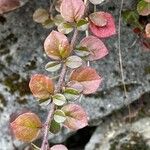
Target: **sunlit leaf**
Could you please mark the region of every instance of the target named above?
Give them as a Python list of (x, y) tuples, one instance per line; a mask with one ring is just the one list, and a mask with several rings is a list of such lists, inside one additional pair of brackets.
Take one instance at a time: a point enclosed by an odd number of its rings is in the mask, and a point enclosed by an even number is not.
[(85, 8), (85, 6), (82, 0), (63, 0), (61, 4), (60, 10), (61, 14), (66, 21), (71, 22), (75, 22), (80, 20), (84, 14)]
[(146, 26), (145, 31), (147, 37), (150, 38), (150, 24), (149, 22)]
[(142, 0), (138, 3), (137, 8), (137, 10), (140, 15), (144, 16), (148, 16), (150, 13), (150, 3), (143, 0)]
[(47, 63), (45, 67), (46, 70), (50, 72), (54, 72), (59, 70), (61, 67), (61, 65), (59, 61), (58, 62), (56, 61), (52, 61), (48, 63)]
[(81, 67), (77, 69), (76, 69), (72, 72), (70, 80), (72, 81), (76, 81), (80, 82), (83, 86), (83, 94), (90, 94), (96, 92), (96, 91), (98, 88), (102, 80), (102, 79), (96, 72), (96, 70), (89, 67)]
[(54, 114), (54, 120), (58, 123), (62, 123), (66, 120), (66, 116), (64, 112), (61, 110), (56, 110)]
[(49, 15), (48, 11), (42, 8), (40, 8), (36, 10), (33, 15), (33, 20), (38, 23), (43, 23), (47, 20), (49, 19)]
[(88, 121), (86, 112), (84, 111), (82, 107), (76, 104), (69, 104), (65, 106), (62, 109), (63, 113), (64, 111), (66, 115), (66, 119), (64, 123), (63, 124), (67, 127), (72, 130), (77, 130), (82, 128), (88, 125)]
[(65, 104), (66, 103), (66, 99), (64, 95), (60, 94), (55, 94), (53, 97), (53, 101), (57, 106), (61, 106)]
[(102, 58), (108, 54), (108, 51), (106, 47), (102, 41), (96, 37), (92, 36), (89, 36), (85, 38), (80, 42), (80, 46), (83, 47), (85, 47), (89, 52), (90, 53), (87, 58), (87, 60), (94, 61), (92, 60), (97, 60)]
[(99, 26), (95, 25), (91, 20), (90, 25), (90, 29), (93, 34), (100, 38), (104, 38), (109, 37), (115, 34), (116, 34), (115, 22), (114, 21), (113, 17), (110, 13), (104, 12), (98, 12), (96, 13), (100, 15), (101, 18), (103, 15), (103, 19), (104, 17), (107, 21), (107, 24), (106, 25), (102, 27), (103, 26)]
[(79, 57), (74, 55), (69, 57), (66, 59), (66, 66), (68, 66), (68, 67), (73, 69), (76, 68), (80, 67), (82, 64), (82, 59)]
[(70, 88), (75, 89), (79, 92), (77, 93), (81, 93), (83, 90), (83, 86), (80, 82), (76, 81), (72, 81), (68, 82), (66, 86), (68, 86), (65, 88)]
[(94, 5), (100, 4), (106, 0), (89, 0), (92, 4), (96, 4)]
[(70, 47), (69, 42), (67, 38), (64, 34), (61, 33), (56, 31), (52, 31), (46, 39), (44, 43), (44, 48), (47, 55), (52, 59), (56, 60), (60, 60), (68, 57), (70, 53)]
[(30, 113), (25, 113), (17, 117), (11, 124), (11, 128), (16, 138), (22, 141), (27, 142), (31, 142), (37, 138), (40, 132), (40, 130), (42, 126), (42, 124), (39, 118), (36, 114), (29, 112)]
[(54, 146), (49, 149), (51, 150), (68, 150), (64, 145), (58, 144), (60, 145), (54, 145)]
[(0, 0), (0, 14), (2, 14), (8, 12), (17, 8), (20, 6), (20, 0)]
[(64, 22), (66, 23), (62, 23), (58, 25), (58, 31), (64, 34), (68, 34), (73, 31), (73, 26), (72, 28), (71, 24)]
[(97, 26), (98, 26), (102, 27), (107, 25), (107, 19), (103, 14), (98, 12), (95, 12), (89, 15), (89, 17), (90, 21), (96, 25)]
[(30, 81), (29, 86), (31, 91), (36, 98), (41, 99), (47, 99), (51, 96), (50, 95), (54, 93), (54, 85), (51, 79), (48, 77), (44, 75), (40, 74), (37, 74), (33, 75)]
[(61, 129), (61, 125), (54, 120), (51, 121), (53, 122), (51, 122), (49, 131), (54, 134), (57, 134)]

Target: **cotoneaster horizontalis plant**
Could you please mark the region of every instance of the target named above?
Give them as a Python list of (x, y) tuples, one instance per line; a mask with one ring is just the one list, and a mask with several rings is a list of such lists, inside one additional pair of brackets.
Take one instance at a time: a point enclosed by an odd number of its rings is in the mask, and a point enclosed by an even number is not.
[[(44, 9), (40, 8), (34, 13), (33, 18), (36, 22), (41, 23), (44, 27), (49, 28), (53, 24), (57, 25), (58, 31), (52, 31), (45, 40), (44, 44), (44, 48), (45, 52), (50, 59), (50, 62), (46, 64), (45, 69), (49, 72), (53, 72), (57, 71), (59, 75), (57, 81), (57, 78), (51, 76), (51, 77), (41, 74), (36, 74), (32, 76), (30, 81), (29, 86), (34, 97), (36, 97), (41, 104), (45, 103), (48, 104), (44, 107), (48, 109), (48, 114), (45, 122), (43, 124), (40, 119), (35, 113), (31, 112), (27, 112), (20, 115), (13, 121), (11, 123), (11, 128), (15, 137), (20, 140), (26, 142), (31, 142), (38, 138), (41, 134), (43, 137), (41, 148), (34, 145), (34, 149), (47, 150), (68, 150), (64, 145), (57, 145), (50, 147), (48, 140), (48, 134), (55, 134), (59, 132), (63, 126), (70, 129), (74, 131), (82, 128), (88, 125), (88, 117), (86, 112), (81, 106), (74, 103), (77, 99), (81, 98), (82, 94), (85, 95), (95, 93), (102, 81), (102, 77), (94, 69), (89, 66), (89, 62), (98, 60), (102, 58), (108, 54), (108, 51), (105, 45), (101, 39), (116, 34), (114, 19), (110, 13), (101, 11), (88, 14), (88, 8), (89, 2), (86, 0), (85, 1), (79, 0), (59, 0), (53, 2), (50, 13)], [(86, 36), (79, 43), (75, 42), (78, 37), (78, 32), (86, 31)], [(90, 0), (91, 3), (95, 5), (100, 4), (104, 0)], [(52, 13), (53, 7), (54, 5), (56, 9), (60, 13), (54, 17)], [(73, 35), (70, 41), (65, 34), (68, 34), (72, 32)], [(92, 35), (89, 35), (88, 29), (90, 29)]]

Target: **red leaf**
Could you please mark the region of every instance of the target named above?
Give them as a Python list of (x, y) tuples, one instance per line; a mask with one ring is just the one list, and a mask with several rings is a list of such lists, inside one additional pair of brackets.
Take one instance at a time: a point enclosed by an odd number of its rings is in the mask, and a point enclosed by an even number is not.
[(85, 38), (81, 41), (80, 45), (83, 47), (86, 47), (89, 52), (90, 50), (90, 55), (88, 56), (88, 60), (93, 61), (93, 60), (97, 60), (102, 58), (108, 54), (108, 51), (106, 47), (102, 41), (96, 37), (92, 36), (89, 36)]
[(105, 26), (101, 27), (102, 26), (97, 26), (92, 22), (90, 22), (90, 26), (89, 26), (92, 33), (98, 37), (100, 38), (104, 38), (109, 37), (115, 34), (116, 34), (116, 30), (114, 20), (111, 14), (110, 14), (106, 12), (96, 12), (100, 14), (99, 15), (104, 17), (107, 21), (107, 24)]
[(10, 11), (15, 9), (20, 6), (20, 1), (18, 0), (0, 0), (0, 14), (2, 14)]
[(66, 115), (66, 121), (65, 119), (64, 125), (70, 129), (75, 130), (81, 129), (82, 128), (88, 125), (88, 120), (86, 112), (84, 111), (82, 107), (76, 104), (69, 104), (65, 106), (62, 109), (62, 110)]
[(49, 149), (51, 150), (68, 150), (64, 145), (60, 144), (58, 145), (54, 145), (54, 146)]
[(40, 99), (47, 99), (51, 96), (50, 95), (54, 93), (54, 85), (51, 79), (48, 77), (44, 75), (40, 74), (37, 74), (33, 75), (30, 81), (29, 85), (30, 89), (34, 96)]
[(42, 124), (39, 118), (36, 114), (29, 112), (30, 113), (25, 113), (17, 117), (10, 125), (11, 125), (11, 130), (12, 128), (13, 133), (17, 139), (18, 139), (25, 142), (30, 142), (36, 139), (38, 136), (40, 132), (40, 128), (42, 127)]
[(72, 72), (70, 79), (72, 81), (76, 81), (80, 82), (83, 86), (84, 90), (83, 88), (83, 94), (90, 94), (96, 92), (96, 91), (98, 88), (102, 80), (102, 79), (96, 72), (96, 70), (89, 67), (81, 67), (77, 69)]
[(68, 57), (70, 53), (70, 49), (69, 42), (67, 38), (64, 34), (61, 33), (56, 31), (52, 31), (48, 37), (46, 39), (44, 43), (44, 48), (46, 53), (51, 59), (58, 60), (63, 59)]
[(71, 22), (76, 22), (80, 20), (84, 14), (85, 8), (85, 6), (82, 0), (63, 0), (61, 4), (60, 11), (62, 16), (66, 21)]

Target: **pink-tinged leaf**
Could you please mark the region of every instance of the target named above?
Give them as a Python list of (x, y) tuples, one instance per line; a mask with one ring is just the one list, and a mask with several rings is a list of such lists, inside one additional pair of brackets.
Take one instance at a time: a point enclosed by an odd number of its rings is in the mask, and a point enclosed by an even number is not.
[(107, 25), (107, 21), (106, 17), (102, 14), (98, 12), (95, 12), (89, 15), (89, 17), (90, 21), (96, 25), (96, 26), (105, 27), (103, 26)]
[(46, 99), (50, 98), (50, 95), (54, 93), (54, 85), (52, 80), (48, 77), (44, 75), (40, 74), (37, 74), (33, 75), (30, 81), (29, 86), (31, 91), (36, 98), (41, 99)]
[(80, 46), (82, 47), (86, 47), (87, 49), (90, 53), (90, 55), (86, 58), (91, 61), (100, 59), (107, 55), (108, 53), (108, 51), (106, 47), (102, 41), (96, 37), (92, 36), (89, 36), (85, 38), (80, 42)]
[(146, 26), (145, 30), (146, 36), (146, 37), (150, 38), (150, 24), (149, 22)]
[(49, 149), (51, 150), (68, 150), (67, 147), (61, 144), (57, 145), (54, 145), (54, 146)]
[(15, 137), (19, 140), (26, 142), (31, 142), (37, 138), (40, 132), (41, 126), (42, 128), (42, 124), (39, 118), (36, 114), (29, 112), (30, 113), (25, 113), (17, 117), (10, 125), (13, 133)]
[(113, 17), (110, 13), (104, 12), (98, 12), (96, 13), (100, 15), (98, 16), (105, 18), (107, 20), (107, 24), (106, 25), (102, 27), (103, 26), (98, 26), (96, 25), (91, 21), (89, 26), (92, 33), (98, 37), (100, 38), (104, 38), (109, 37), (115, 34), (116, 34), (116, 32), (115, 23)]
[(61, 4), (60, 11), (62, 16), (66, 21), (71, 22), (76, 22), (80, 20), (84, 14), (85, 8), (85, 6), (82, 0), (63, 0)]
[(62, 110), (66, 115), (66, 119), (64, 123), (63, 122), (64, 126), (65, 126), (69, 128), (69, 129), (76, 130), (80, 129), (88, 125), (88, 118), (86, 113), (82, 107), (76, 104), (69, 104), (65, 106), (62, 109)]
[(83, 86), (83, 94), (90, 94), (96, 92), (96, 91), (98, 88), (102, 80), (102, 78), (97, 74), (96, 70), (89, 67), (81, 67), (79, 68), (74, 70), (71, 75), (70, 80), (72, 81), (76, 81), (80, 82)]
[(20, 0), (0, 0), (0, 14), (2, 14), (13, 10), (20, 6)]
[(56, 31), (52, 31), (46, 39), (44, 43), (44, 48), (47, 55), (52, 59), (56, 60), (60, 60), (66, 58), (70, 55), (70, 47), (69, 42), (67, 38), (64, 34), (61, 33)]

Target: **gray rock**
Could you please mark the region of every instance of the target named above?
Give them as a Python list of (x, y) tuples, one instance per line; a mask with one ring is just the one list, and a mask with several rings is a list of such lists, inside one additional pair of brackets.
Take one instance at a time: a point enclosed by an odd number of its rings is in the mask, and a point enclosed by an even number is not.
[(132, 149), (141, 150), (141, 149), (145, 150), (149, 150), (150, 148), (150, 118), (148, 117), (141, 119), (131, 124), (127, 124), (125, 125), (121, 124), (117, 125), (114, 123), (107, 125), (105, 123), (105, 126), (99, 126), (91, 138), (88, 144), (86, 145), (85, 150), (123, 150)]
[[(43, 53), (43, 41), (50, 32), (50, 30), (43, 29), (40, 25), (33, 22), (32, 17), (33, 12), (38, 8), (41, 7), (47, 8), (48, 0), (33, 0), (27, 2), (24, 6), (12, 12), (0, 17), (0, 65), (1, 72), (0, 77), (0, 121), (1, 119), (0, 128), (0, 150), (12, 150), (12, 141), (8, 127), (10, 114), (16, 111), (19, 111), (25, 108), (38, 113), (44, 121), (45, 117), (45, 111), (38, 106), (38, 102), (32, 96), (28, 87), (28, 84), (30, 76), (35, 73), (42, 73), (49, 74), (43, 70), (45, 65), (50, 59)], [(95, 67), (97, 70), (104, 78), (103, 83), (97, 93), (86, 97), (82, 99), (81, 104), (88, 112), (90, 119), (89, 121), (90, 125), (99, 125), (101, 122), (101, 118), (103, 118), (114, 111), (121, 108), (126, 105), (131, 103), (139, 98), (145, 93), (150, 91), (150, 73), (145, 72), (145, 68), (150, 66), (150, 53), (143, 52), (142, 48), (138, 42), (130, 49), (129, 48), (137, 38), (129, 27), (127, 27), (125, 23), (122, 23), (121, 39), (121, 43), (125, 81), (128, 91), (128, 98), (124, 99), (120, 74), (117, 44), (117, 36), (114, 36), (106, 40), (106, 44), (109, 50), (109, 55), (97, 62), (91, 62), (91, 66)], [(98, 9), (111, 12), (114, 16), (117, 24), (118, 18), (118, 1), (114, 0), (113, 3), (108, 1), (107, 5), (98, 7)], [(67, 136), (68, 132), (66, 133), (61, 137)], [(17, 145), (21, 145), (17, 141)]]

